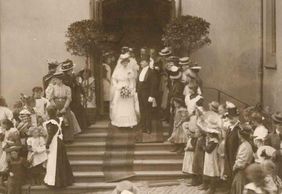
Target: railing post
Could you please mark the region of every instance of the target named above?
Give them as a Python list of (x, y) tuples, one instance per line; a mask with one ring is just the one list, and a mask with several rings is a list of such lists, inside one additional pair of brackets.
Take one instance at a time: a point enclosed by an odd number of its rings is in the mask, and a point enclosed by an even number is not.
[(218, 102), (221, 103), (221, 93), (218, 89)]

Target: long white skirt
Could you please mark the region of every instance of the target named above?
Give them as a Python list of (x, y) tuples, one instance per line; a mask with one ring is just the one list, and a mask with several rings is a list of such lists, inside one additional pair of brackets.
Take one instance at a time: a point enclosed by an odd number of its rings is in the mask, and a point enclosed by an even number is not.
[(193, 174), (192, 165), (193, 167), (194, 152), (192, 151), (186, 151), (184, 157), (182, 171), (185, 173)]
[(118, 127), (132, 127), (137, 125), (138, 121), (138, 116), (137, 118), (138, 110), (135, 109), (137, 108), (136, 101), (137, 99), (133, 96), (129, 98), (121, 98), (119, 95), (119, 93), (116, 93), (116, 95), (111, 106), (111, 124)]

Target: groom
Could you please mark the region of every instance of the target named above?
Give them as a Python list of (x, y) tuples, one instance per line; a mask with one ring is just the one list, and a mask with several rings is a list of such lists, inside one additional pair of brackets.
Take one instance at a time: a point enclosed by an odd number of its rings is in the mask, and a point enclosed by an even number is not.
[(158, 76), (156, 71), (154, 68), (153, 60), (150, 60), (150, 58), (149, 54), (145, 56), (143, 56), (143, 58), (140, 62), (141, 67), (141, 71), (138, 78), (137, 86), (138, 100), (139, 98), (140, 114), (141, 118), (140, 119), (140, 125), (142, 129), (143, 132), (150, 134), (152, 131), (152, 120), (155, 118), (154, 111), (157, 107), (158, 106), (157, 102), (158, 88)]

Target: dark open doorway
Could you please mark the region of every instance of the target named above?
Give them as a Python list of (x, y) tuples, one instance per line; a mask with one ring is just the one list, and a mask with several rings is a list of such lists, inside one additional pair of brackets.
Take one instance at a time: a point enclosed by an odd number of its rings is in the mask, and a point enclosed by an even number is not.
[(162, 46), (161, 37), (163, 29), (170, 19), (171, 17), (171, 2), (167, 0), (108, 0), (103, 2), (102, 11), (102, 21), (106, 29), (112, 31), (118, 32), (120, 35), (116, 46), (119, 47), (126, 45), (138, 49), (145, 46), (151, 48), (159, 48)]
[[(134, 48), (138, 58), (138, 50), (142, 47), (160, 49), (163, 45), (161, 39), (165, 25), (171, 20), (173, 13), (173, 5), (171, 1), (167, 0), (104, 0), (99, 10), (101, 17), (101, 21), (104, 26), (106, 31), (113, 32), (117, 35), (115, 41), (109, 44), (109, 48), (115, 51), (118, 56), (122, 46), (128, 46)], [(105, 115), (108, 111), (104, 109), (103, 96), (101, 90), (103, 88), (101, 80), (101, 70), (100, 68), (101, 60), (98, 59), (101, 55), (101, 51), (97, 51), (95, 54), (95, 64), (94, 69), (96, 81), (96, 92), (98, 111), (101, 115)]]

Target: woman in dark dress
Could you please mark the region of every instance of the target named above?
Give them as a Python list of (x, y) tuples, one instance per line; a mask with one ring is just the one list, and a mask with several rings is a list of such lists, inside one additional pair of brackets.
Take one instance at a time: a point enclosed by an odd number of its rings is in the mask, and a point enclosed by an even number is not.
[(63, 136), (61, 126), (62, 122), (62, 118), (57, 118), (57, 112), (56, 107), (50, 105), (47, 109), (48, 117), (49, 115), (49, 120), (44, 123), (44, 126), (48, 132), (48, 137), (46, 145), (48, 156), (47, 164), (46, 169), (46, 174), (44, 180), (45, 183), (49, 186), (60, 188), (72, 185), (74, 179), (71, 167), (66, 153), (66, 149), (64, 144), (62, 140)]

